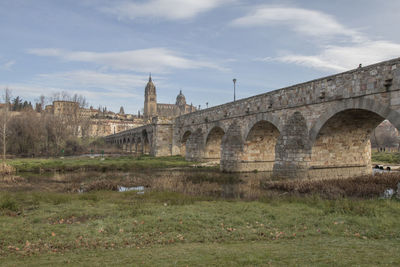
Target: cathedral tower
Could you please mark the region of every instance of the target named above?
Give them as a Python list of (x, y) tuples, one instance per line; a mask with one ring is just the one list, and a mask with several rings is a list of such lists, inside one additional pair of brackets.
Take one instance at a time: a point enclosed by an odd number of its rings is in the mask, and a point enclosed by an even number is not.
[(180, 92), (176, 99), (176, 105), (179, 109), (179, 115), (185, 114), (186, 112), (186, 101), (185, 97), (182, 93), (182, 90), (180, 90)]
[(157, 105), (156, 92), (156, 88), (152, 81), (151, 75), (150, 73), (149, 80), (145, 88), (145, 92), (144, 111), (144, 116), (146, 119), (150, 119), (155, 116), (157, 116)]

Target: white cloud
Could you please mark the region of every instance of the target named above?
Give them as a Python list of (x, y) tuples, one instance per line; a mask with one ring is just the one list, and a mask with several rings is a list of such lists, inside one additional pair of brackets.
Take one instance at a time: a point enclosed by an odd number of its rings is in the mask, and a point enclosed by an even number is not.
[(208, 11), (227, 3), (232, 2), (232, 0), (151, 0), (140, 3), (129, 1), (125, 1), (117, 3), (113, 2), (111, 6), (103, 7), (100, 9), (104, 12), (112, 14), (117, 16), (121, 19), (135, 19), (141, 17), (160, 18), (168, 20), (177, 20), (188, 19), (196, 16), (200, 13)]
[[(276, 61), (310, 67), (318, 70), (339, 72), (356, 68), (359, 64), (368, 65), (400, 56), (400, 45), (389, 41), (381, 40), (372, 40), (362, 33), (356, 30), (347, 27), (338, 22), (334, 17), (319, 11), (290, 7), (261, 6), (252, 11), (252, 13), (233, 21), (232, 25), (240, 27), (270, 26), (285, 25), (305, 36), (318, 37), (317, 41), (325, 37), (330, 39), (331, 43), (336, 42), (336, 45), (323, 45), (319, 42), (314, 42), (320, 53), (312, 55), (304, 55), (297, 53), (286, 53), (277, 57), (267, 57), (254, 60), (267, 62)], [(340, 37), (346, 37), (342, 40)]]
[(333, 71), (343, 71), (356, 68), (360, 64), (367, 65), (398, 57), (400, 56), (400, 44), (398, 44), (386, 41), (370, 41), (363, 44), (357, 44), (349, 46), (328, 46), (324, 48), (320, 54), (308, 56), (307, 55), (289, 54), (275, 58), (274, 60), (286, 63), (292, 63), (318, 69)]
[(114, 52), (106, 52), (102, 53), (98, 52), (82, 51), (67, 51), (59, 49), (50, 48), (48, 49), (29, 49), (28, 53), (40, 56), (45, 56), (56, 57), (66, 61), (86, 62), (93, 63), (118, 70), (125, 70), (141, 72), (153, 72), (162, 73), (172, 68), (179, 69), (188, 69), (207, 68), (216, 69), (222, 71), (227, 70), (222, 67), (214, 63), (200, 60), (194, 60), (179, 56), (176, 52), (163, 48), (154, 48), (134, 50)]
[(7, 62), (0, 65), (0, 69), (5, 70), (11, 70), (12, 66), (14, 66), (16, 62), (17, 61), (12, 60), (8, 61)]
[(362, 35), (357, 31), (348, 28), (336, 21), (334, 17), (319, 11), (292, 7), (262, 6), (257, 7), (250, 13), (233, 21), (231, 25), (242, 27), (266, 26), (285, 25), (291, 28), (298, 33), (315, 37), (324, 37), (345, 36), (350, 38), (355, 41), (360, 41), (364, 39)]

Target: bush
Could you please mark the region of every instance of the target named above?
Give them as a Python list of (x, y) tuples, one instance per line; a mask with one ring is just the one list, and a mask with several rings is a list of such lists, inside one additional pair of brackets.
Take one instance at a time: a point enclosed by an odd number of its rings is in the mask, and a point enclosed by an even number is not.
[(372, 161), (377, 162), (387, 163), (396, 164), (400, 164), (400, 152), (395, 153), (385, 152), (373, 152), (372, 155)]
[(69, 156), (70, 155), (74, 155), (82, 153), (85, 149), (80, 143), (77, 139), (70, 139), (66, 141), (65, 146), (65, 155)]
[(20, 211), (20, 207), (16, 200), (9, 195), (7, 194), (1, 198), (0, 201), (0, 210), (16, 212)]

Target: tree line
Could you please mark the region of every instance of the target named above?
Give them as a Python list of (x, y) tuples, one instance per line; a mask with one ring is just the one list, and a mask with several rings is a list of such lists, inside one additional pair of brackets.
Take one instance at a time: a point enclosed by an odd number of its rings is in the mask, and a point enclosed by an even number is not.
[(87, 107), (86, 99), (80, 95), (75, 95), (71, 96), (64, 92), (48, 97), (40, 96), (37, 101), (34, 110), (31, 103), (23, 100), (18, 96), (12, 99), (10, 90), (6, 89), (3, 94), (3, 99), (4, 103), (0, 107), (0, 143), (2, 148), (3, 160), (6, 154), (34, 157), (64, 155), (74, 154), (79, 153), (83, 148), (83, 144), (88, 141), (89, 119), (79, 116), (79, 114), (65, 116), (43, 111), (45, 104), (51, 101), (61, 100), (78, 102), (80, 107)]

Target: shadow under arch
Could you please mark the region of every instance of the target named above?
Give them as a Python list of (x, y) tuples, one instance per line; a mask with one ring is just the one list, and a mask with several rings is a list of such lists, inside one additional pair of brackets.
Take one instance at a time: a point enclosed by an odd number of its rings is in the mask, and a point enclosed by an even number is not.
[(282, 122), (278, 117), (268, 113), (269, 114), (264, 114), (260, 117), (250, 120), (244, 128), (243, 137), (246, 138), (253, 127), (256, 124), (261, 121), (264, 121), (269, 123), (275, 127), (279, 132), (282, 132), (283, 128)]
[(188, 130), (186, 130), (180, 139), (180, 152), (181, 156), (185, 157), (186, 155), (186, 145), (188, 140), (192, 133), (192, 131)]
[(150, 147), (149, 136), (147, 130), (143, 129), (145, 130), (142, 130), (142, 141), (143, 145), (142, 143), (143, 154), (145, 155), (150, 154)]
[(323, 113), (313, 125), (309, 133), (310, 135), (310, 141), (312, 145), (314, 143), (321, 129), (329, 119), (339, 112), (351, 109), (357, 109), (369, 111), (374, 113), (380, 116), (384, 119), (389, 120), (400, 132), (400, 113), (397, 111), (389, 108), (388, 106), (374, 100), (363, 98), (365, 99), (360, 99), (343, 101), (334, 106), (332, 106), (323, 112)]
[(275, 161), (275, 153), (277, 141), (280, 135), (280, 132), (276, 124), (266, 120), (262, 119), (254, 122), (246, 128), (245, 134), (243, 140), (244, 140), (242, 152), (240, 156), (240, 171), (272, 171)]
[(399, 125), (400, 114), (385, 105), (371, 99), (361, 99), (357, 101), (347, 101), (341, 104), (326, 110), (313, 126), (310, 131), (311, 157), (309, 165), (310, 167), (310, 176), (314, 177), (321, 176), (326, 176), (340, 178), (344, 178), (352, 176), (370, 174), (372, 173), (371, 162), (371, 150), (370, 137), (371, 133), (383, 120), (388, 119), (393, 125), (399, 129)]
[(225, 131), (219, 126), (215, 126), (208, 131), (208, 133), (206, 137), (204, 149), (204, 160), (209, 161), (216, 161), (221, 159), (221, 147), (222, 139), (225, 134)]

